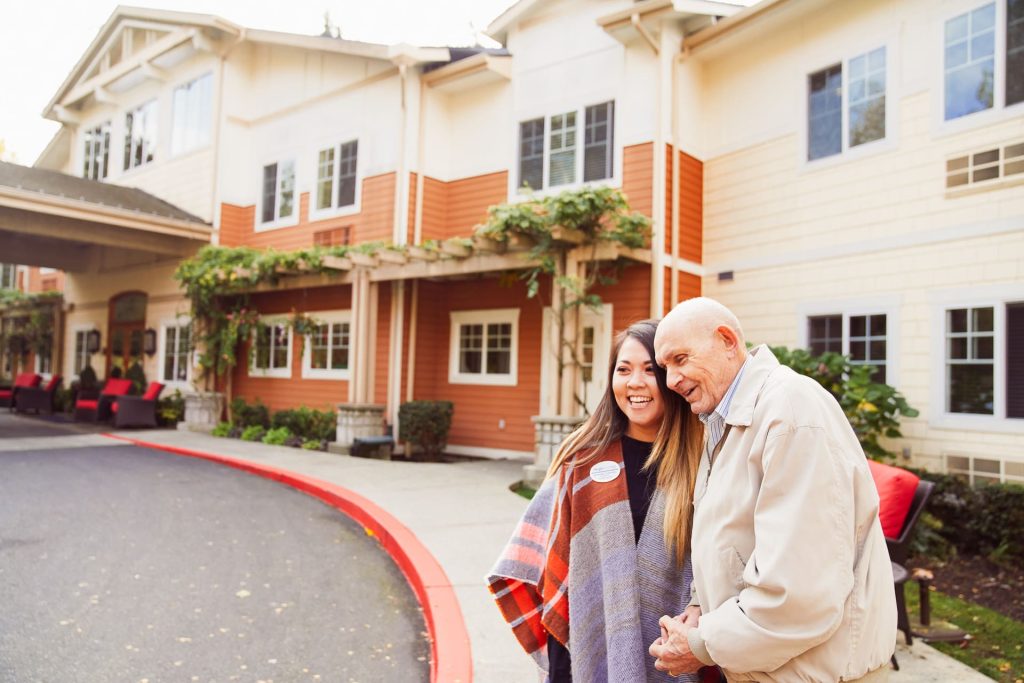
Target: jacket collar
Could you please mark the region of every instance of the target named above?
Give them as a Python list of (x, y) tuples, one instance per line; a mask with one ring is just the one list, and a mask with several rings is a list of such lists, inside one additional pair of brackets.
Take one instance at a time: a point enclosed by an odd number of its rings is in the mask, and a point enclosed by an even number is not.
[(750, 425), (758, 396), (772, 371), (780, 365), (778, 361), (767, 346), (763, 344), (756, 347), (749, 352), (750, 357), (732, 400), (725, 423), (729, 425), (746, 427)]

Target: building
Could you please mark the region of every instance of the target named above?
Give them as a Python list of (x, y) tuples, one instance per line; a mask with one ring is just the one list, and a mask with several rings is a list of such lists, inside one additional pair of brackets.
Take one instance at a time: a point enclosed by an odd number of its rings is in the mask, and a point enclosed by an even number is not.
[[(184, 212), (172, 226), (138, 225), (148, 238), (172, 230), (174, 243), (114, 253), (116, 242), (98, 249), (87, 269), (67, 273), (67, 349), (92, 328), (112, 342), (93, 362), (103, 368), (133, 355), (132, 336), (156, 330), (159, 347), (145, 361), (146, 374), (188, 390), (191, 370), (181, 342), (187, 337), (188, 306), (170, 276), (180, 256), (204, 242), (290, 250), (320, 244), (388, 243), (411, 246), (470, 235), (491, 205), (517, 201), (525, 182), (541, 194), (593, 184), (619, 186), (654, 225), (651, 249), (614, 255), (629, 261), (616, 286), (602, 288), (603, 309), (585, 315), (578, 331), (581, 353), (593, 363), (570, 390), (592, 398), (602, 391), (611, 332), (703, 292), (736, 309), (750, 340), (848, 352), (900, 389), (923, 416), (904, 422), (904, 452), (917, 462), (983, 479), (1024, 480), (1021, 345), (1010, 342), (1024, 302), (1024, 122), (1019, 0), (861, 1), (765, 0), (747, 10), (731, 2), (672, 0), (519, 0), (488, 28), (501, 50), (384, 46), (247, 29), (217, 17), (156, 10), (117, 9), (46, 109), (64, 124), (36, 166), (150, 193)], [(531, 300), (516, 275), (522, 256), (469, 250), (452, 259), (372, 256), (328, 276), (291, 276), (252, 299), (269, 324), (298, 311), (322, 322), (318, 334), (301, 344), (282, 321), (230, 378), (231, 393), (279, 407), (379, 404), (389, 425), (405, 399), (454, 400), (451, 451), (531, 458), (537, 436), (534, 415), (570, 418), (580, 410), (558, 398), (567, 388), (555, 386), (548, 294)], [(77, 361), (68, 353), (64, 372), (73, 376)]]

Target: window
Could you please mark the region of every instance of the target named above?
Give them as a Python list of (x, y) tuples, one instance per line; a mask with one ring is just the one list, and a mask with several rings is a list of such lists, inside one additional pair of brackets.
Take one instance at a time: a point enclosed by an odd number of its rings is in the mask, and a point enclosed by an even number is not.
[(314, 246), (328, 247), (335, 246), (346, 246), (352, 244), (352, 226), (342, 226), (342, 227), (314, 232), (313, 237), (313, 242)]
[(349, 379), (351, 339), (350, 312), (341, 313), (310, 313), (312, 317), (321, 323), (316, 327), (316, 331), (307, 338), (304, 351), (302, 376), (306, 378), (341, 379)]
[(997, 184), (1000, 179), (1014, 180), (1009, 177), (1024, 173), (1024, 141), (1016, 141), (1009, 144), (984, 149), (967, 154), (946, 159), (946, 189), (968, 186), (975, 186), (980, 183), (987, 185)]
[(127, 170), (147, 164), (153, 160), (157, 142), (157, 117), (156, 100), (142, 105), (126, 114), (125, 129), (124, 169)]
[(1024, 302), (1009, 302), (996, 304), (947, 309), (944, 320), (945, 408), (948, 413), (959, 414), (987, 415), (1002, 418), (1024, 418), (1024, 347), (1010, 340), (1018, 340), (1024, 332)]
[(1024, 484), (1024, 463), (962, 455), (945, 454), (947, 472), (966, 480), (972, 485), (988, 483), (1009, 483)]
[(190, 337), (191, 329), (189, 325), (170, 324), (162, 326), (161, 367), (161, 382), (187, 382), (188, 378), (190, 363), (191, 338)]
[(846, 77), (844, 86), (844, 67), (841, 62), (811, 74), (808, 78), (808, 161), (841, 153), (845, 150), (886, 137), (886, 47), (880, 47), (849, 59), (845, 65)]
[(101, 180), (107, 178), (108, 174), (110, 138), (110, 122), (108, 121), (84, 132), (83, 172), (82, 177), (95, 180)]
[(255, 332), (251, 357), (250, 376), (283, 377), (291, 377), (291, 329), (285, 322), (269, 321), (260, 325)]
[(261, 223), (271, 223), (277, 220), (288, 218), (294, 214), (295, 184), (294, 162), (288, 162), (275, 163), (264, 166), (263, 171)]
[(812, 354), (819, 355), (826, 352), (834, 352), (850, 356), (850, 365), (867, 365), (872, 367), (871, 380), (878, 383), (887, 383), (888, 348), (887, 329), (887, 315), (882, 313), (871, 314), (833, 314), (809, 316), (807, 328), (807, 345)]
[(17, 289), (17, 282), (16, 278), (17, 266), (13, 264), (0, 263), (0, 289)]
[(451, 345), (449, 367), (449, 382), (465, 384), (485, 384), (514, 386), (517, 381), (518, 309), (501, 309), (486, 311), (464, 311), (451, 313)]
[[(528, 188), (534, 190), (575, 185), (580, 179), (584, 182), (612, 179), (614, 172), (614, 102), (610, 101), (548, 116), (519, 122), (518, 169), (518, 188)], [(580, 126), (581, 121), (583, 125), (583, 153), (579, 154)]]
[(84, 328), (75, 331), (74, 342), (73, 375), (78, 376), (85, 367), (90, 364), (91, 356), (87, 349), (87, 339), (90, 329)]
[[(944, 26), (944, 118), (948, 121), (1002, 105), (1007, 106), (1024, 101), (1024, 0), (1000, 0), (976, 8), (947, 20)], [(997, 54), (999, 32), (1005, 35), (1005, 55)]]
[(316, 194), (316, 210), (323, 210), (353, 206), (356, 202), (356, 195), (358, 156), (358, 141), (354, 140), (342, 144), (337, 147), (328, 148), (320, 151), (318, 157), (317, 187)]
[(173, 108), (171, 144), (171, 155), (175, 156), (209, 144), (211, 139), (212, 115), (212, 74), (206, 74), (174, 90), (172, 104)]
[(40, 348), (33, 349), (35, 357), (34, 362), (35, 367), (34, 371), (39, 374), (49, 376), (52, 371), (52, 339), (45, 339)]

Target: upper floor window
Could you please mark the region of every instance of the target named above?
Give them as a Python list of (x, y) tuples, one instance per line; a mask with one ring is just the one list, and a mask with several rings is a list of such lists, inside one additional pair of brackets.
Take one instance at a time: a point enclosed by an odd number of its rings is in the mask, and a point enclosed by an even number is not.
[(83, 177), (88, 179), (99, 180), (107, 178), (108, 174), (110, 139), (110, 122), (108, 121), (84, 132)]
[[(520, 122), (518, 153), (518, 187), (536, 190), (576, 184), (581, 178), (583, 182), (611, 179), (614, 173), (614, 100), (584, 108)], [(580, 154), (580, 122), (583, 126), (582, 154)]]
[(153, 160), (157, 142), (157, 102), (153, 100), (142, 105), (126, 114), (125, 127), (124, 171), (149, 163)]
[(811, 74), (808, 78), (808, 161), (841, 153), (847, 149), (886, 137), (886, 47), (880, 47), (849, 59), (845, 64), (845, 80), (843, 63), (836, 64)]
[(268, 223), (293, 216), (295, 209), (295, 168), (294, 161), (288, 161), (275, 163), (264, 166), (263, 171), (261, 223)]
[(171, 151), (172, 157), (209, 144), (211, 139), (212, 117), (212, 74), (206, 74), (174, 90), (172, 103), (173, 109), (172, 120)]
[(356, 203), (356, 195), (358, 156), (358, 140), (354, 140), (319, 151), (318, 160), (316, 200), (316, 210), (322, 210), (352, 206)]
[(13, 264), (0, 263), (0, 289), (17, 289), (17, 283), (16, 274), (17, 272), (17, 266)]
[(861, 314), (834, 314), (808, 316), (807, 344), (810, 351), (817, 356), (828, 351), (850, 356), (850, 365), (866, 365), (872, 367), (871, 380), (878, 383), (887, 383), (888, 348), (887, 315), (883, 313)]
[[(944, 119), (950, 120), (999, 106), (1001, 98), (1004, 107), (1024, 101), (1024, 0), (1001, 0), (986, 4), (947, 20), (944, 26)], [(1005, 33), (1005, 60), (999, 60), (997, 33)]]

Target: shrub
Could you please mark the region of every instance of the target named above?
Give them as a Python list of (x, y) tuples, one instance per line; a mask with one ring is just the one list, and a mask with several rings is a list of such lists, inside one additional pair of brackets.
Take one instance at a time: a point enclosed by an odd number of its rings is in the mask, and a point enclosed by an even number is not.
[(301, 444), (301, 448), (305, 450), (325, 450), (325, 446), (326, 442), (319, 440), (306, 440)]
[(65, 413), (69, 412), (73, 409), (72, 396), (72, 389), (70, 388), (59, 387), (56, 391), (54, 398), (54, 411), (58, 413)]
[(284, 445), (289, 438), (293, 436), (287, 427), (276, 427), (269, 430), (262, 439), (262, 443), (270, 445)]
[(435, 457), (441, 454), (445, 448), (453, 414), (453, 404), (449, 401), (412, 401), (399, 405), (399, 422), (400, 426), (399, 437), (402, 441), (407, 441), (420, 448), (426, 457)]
[(287, 427), (292, 434), (309, 439), (334, 441), (336, 437), (336, 416), (334, 411), (321, 411), (303, 407), (288, 409), (276, 412), (273, 416), (272, 427)]
[(172, 395), (159, 399), (157, 410), (158, 417), (163, 425), (168, 425), (172, 426), (183, 420), (184, 416), (184, 398), (180, 390), (176, 389)]
[(871, 382), (871, 366), (851, 364), (849, 357), (829, 351), (817, 357), (803, 349), (791, 349), (781, 347), (770, 347), (780, 363), (818, 382), (837, 399), (856, 434), (865, 453), (873, 459), (892, 459), (894, 455), (879, 444), (879, 438), (898, 438), (902, 436), (899, 427), (900, 417), (916, 417), (919, 413), (907, 403), (903, 395), (890, 385)]
[(211, 435), (217, 437), (230, 437), (233, 427), (231, 423), (227, 422), (221, 422), (212, 430)]
[(252, 425), (245, 427), (241, 433), (240, 438), (245, 441), (249, 441), (254, 442), (261, 441), (266, 433), (266, 429), (262, 426), (257, 424), (258, 425)]
[(232, 423), (241, 427), (244, 429), (251, 426), (259, 426), (266, 430), (271, 426), (269, 412), (266, 406), (257, 398), (253, 404), (247, 404), (245, 400), (239, 397), (232, 400), (230, 408)]
[(98, 387), (98, 379), (95, 371), (90, 365), (86, 365), (80, 372), (79, 375), (78, 385), (80, 390), (96, 390)]
[(132, 381), (132, 391), (136, 394), (142, 394), (145, 390), (147, 382), (144, 371), (140, 363), (136, 361), (128, 368), (125, 374), (125, 378)]

